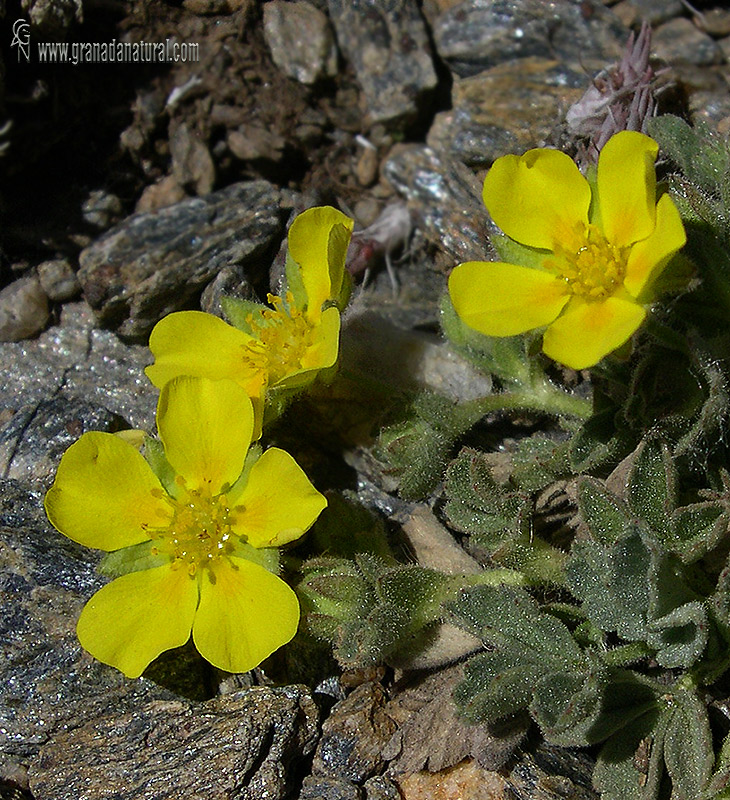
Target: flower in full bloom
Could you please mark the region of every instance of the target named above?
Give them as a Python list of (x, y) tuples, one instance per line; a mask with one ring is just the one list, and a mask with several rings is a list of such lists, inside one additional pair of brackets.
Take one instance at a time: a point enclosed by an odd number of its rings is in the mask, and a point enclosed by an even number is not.
[(590, 184), (567, 155), (552, 149), (533, 149), (521, 156), (509, 155), (496, 160), (484, 181), (483, 200), (494, 221), (510, 239), (524, 264), (497, 262), (468, 262), (455, 267), (449, 278), (449, 293), (459, 317), (469, 326), (489, 336), (512, 336), (546, 326), (542, 348), (549, 357), (577, 370), (594, 365), (606, 355), (624, 345), (644, 320), (656, 278), (687, 239), (678, 211), (669, 196), (664, 193), (657, 202), (654, 164), (659, 146), (642, 133), (623, 131), (610, 138), (600, 153), (595, 185)]
[(326, 500), (314, 487), (291, 456), (278, 448), (267, 449), (257, 460), (247, 457), (254, 427), (253, 407), (245, 391), (233, 381), (183, 377), (170, 381), (161, 392), (156, 418), (160, 439), (146, 459), (128, 438), (101, 432), (86, 432), (62, 457), (54, 483), (45, 497), (48, 519), (61, 533), (81, 544), (109, 552), (125, 572), (93, 595), (80, 615), (76, 631), (83, 647), (99, 660), (117, 668), (129, 677), (137, 677), (161, 652), (184, 644), (191, 636), (200, 654), (215, 666), (234, 673), (250, 670), (293, 637), (298, 627), (299, 607), (295, 593), (277, 576), (279, 547), (302, 536), (326, 505)]
[(182, 375), (232, 379), (242, 386), (253, 400), (259, 421), (266, 393), (273, 389), (297, 389), (311, 383), (319, 372), (334, 365), (338, 357), (340, 318), (338, 306), (347, 287), (345, 259), (354, 222), (333, 207), (317, 207), (304, 212), (295, 219), (289, 230), (287, 268), (288, 290), (284, 298), (269, 295), (270, 309), (253, 303), (241, 328), (235, 327), (210, 314), (194, 311), (176, 312), (165, 317), (153, 328), (149, 344), (156, 362), (145, 370), (153, 384), (161, 388), (172, 378)]

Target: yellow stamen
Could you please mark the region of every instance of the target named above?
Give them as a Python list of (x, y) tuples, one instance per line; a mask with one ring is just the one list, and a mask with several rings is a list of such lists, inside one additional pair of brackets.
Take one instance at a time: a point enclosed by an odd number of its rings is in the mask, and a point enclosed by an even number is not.
[(602, 232), (595, 225), (581, 225), (575, 232), (573, 239), (566, 242), (555, 242), (553, 249), (554, 256), (545, 259), (544, 266), (555, 272), (567, 283), (572, 294), (577, 295), (587, 300), (602, 300), (614, 293), (622, 284), (626, 274), (626, 263), (629, 248), (618, 248), (608, 242)]
[(226, 494), (211, 495), (207, 489), (187, 490), (176, 500), (165, 494), (163, 498), (171, 508), (172, 516), (165, 525), (148, 529), (157, 542), (154, 549), (172, 556), (174, 568), (184, 566), (193, 578), (198, 569), (212, 565), (215, 560), (232, 552), (236, 535), (232, 529), (236, 514), (228, 507)]
[(275, 384), (284, 378), (302, 369), (302, 361), (308, 349), (312, 346), (314, 338), (314, 327), (306, 317), (296, 306), (292, 295), (288, 291), (285, 302), (280, 297), (269, 294), (267, 299), (274, 309), (267, 309), (255, 315), (249, 315), (247, 321), (256, 340), (250, 343), (244, 348), (243, 357), (244, 365), (251, 370), (266, 374), (268, 385)]

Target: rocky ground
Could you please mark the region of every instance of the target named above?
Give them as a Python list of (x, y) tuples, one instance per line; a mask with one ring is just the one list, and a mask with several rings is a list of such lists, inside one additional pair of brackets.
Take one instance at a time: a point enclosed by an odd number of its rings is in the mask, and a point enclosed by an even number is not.
[[(345, 368), (407, 389), (424, 385), (456, 399), (483, 395), (490, 387), (437, 338), (438, 303), (449, 269), (461, 261), (488, 258), (489, 219), (480, 201), (482, 173), (498, 155), (546, 144), (574, 145), (564, 117), (598, 72), (620, 57), (630, 30), (651, 22), (659, 105), (724, 133), (730, 130), (730, 11), (680, 0), (481, 0), (251, 1), (23, 0), (23, 10), (7, 5), (4, 22), (30, 18), (33, 41), (176, 41), (200, 43), (200, 60), (172, 65), (59, 65), (19, 63), (8, 28), (2, 44), (6, 70), (2, 88), (0, 280), (0, 798), (154, 800), (161, 798), (355, 800), (596, 797), (590, 786), (590, 756), (550, 750), (530, 734), (506, 768), (496, 771), (504, 741), (484, 741), (459, 722), (447, 700), (457, 672), (399, 671), (340, 675), (331, 660), (303, 640), (247, 676), (218, 675), (187, 649), (157, 661), (141, 680), (130, 681), (81, 652), (73, 630), (80, 608), (102, 581), (95, 573), (95, 556), (51, 530), (40, 505), (62, 453), (84, 430), (153, 429), (156, 394), (141, 371), (150, 360), (145, 341), (156, 321), (172, 310), (199, 307), (217, 313), (221, 292), (260, 297), (277, 284), (287, 223), (294, 213), (315, 204), (335, 204), (357, 219), (350, 269), (373, 274), (357, 292), (343, 329)], [(320, 488), (348, 489), (385, 517), (413, 520), (420, 511), (400, 501), (368, 449), (387, 409), (341, 410), (355, 399), (350, 390), (283, 422), (276, 434), (297, 456)], [(386, 250), (395, 260), (395, 282), (382, 267)], [(418, 557), (417, 524), (403, 533)]]

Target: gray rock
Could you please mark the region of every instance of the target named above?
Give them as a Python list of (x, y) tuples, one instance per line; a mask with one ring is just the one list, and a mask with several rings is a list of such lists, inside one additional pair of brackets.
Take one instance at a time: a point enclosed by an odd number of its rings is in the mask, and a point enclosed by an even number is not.
[(15, 342), (37, 335), (45, 326), (49, 317), (48, 299), (36, 274), (31, 273), (18, 278), (3, 288), (0, 292), (0, 342)]
[(248, 281), (243, 270), (239, 265), (232, 267), (224, 267), (206, 288), (201, 297), (201, 309), (208, 313), (225, 318), (221, 304), (221, 297), (226, 296), (257, 302), (258, 298), (255, 291)]
[(362, 377), (363, 382), (373, 381), (392, 387), (394, 393), (429, 390), (458, 402), (464, 402), (488, 395), (492, 388), (491, 377), (477, 371), (471, 363), (457, 353), (442, 337), (420, 331), (407, 330), (392, 323), (373, 310), (347, 313), (343, 320), (340, 353), (341, 368), (350, 375)]
[(123, 206), (119, 197), (104, 190), (92, 190), (82, 204), (82, 217), (85, 222), (99, 231), (103, 231), (119, 220), (123, 213)]
[(655, 26), (682, 14), (685, 9), (681, 0), (623, 0), (612, 9), (627, 27), (634, 27), (644, 20)]
[(113, 431), (125, 426), (122, 420), (104, 408), (92, 405), (77, 397), (70, 398), (62, 394), (52, 399), (24, 407), (14, 414), (8, 423), (0, 427), (0, 475), (28, 483), (35, 482), (50, 483), (63, 453), (82, 433), (92, 430)]
[(299, 800), (362, 800), (363, 795), (360, 787), (345, 779), (334, 776), (317, 775), (308, 775), (304, 780)]
[(375, 776), (364, 783), (365, 795), (365, 800), (401, 800), (401, 795), (395, 783), (385, 776)]
[(452, 92), (452, 109), (437, 114), (427, 137), (427, 144), (438, 152), (443, 152), (471, 166), (485, 167), (505, 153), (521, 153), (530, 148), (543, 146), (559, 120), (568, 108), (581, 97), (586, 87), (586, 67), (573, 67), (537, 57), (528, 57), (498, 65), (469, 78), (455, 80)]
[(337, 73), (337, 51), (332, 30), (326, 15), (308, 2), (301, 0), (294, 2), (282, 2), (282, 0), (274, 0), (265, 4), (263, 10), (264, 36), (275, 64), (287, 75), (304, 84), (313, 84), (324, 77), (334, 77)]
[(190, 306), (205, 287), (224, 266), (238, 265), (249, 267), (271, 249), (281, 232), (278, 191), (265, 180), (232, 185), (206, 197), (186, 200), (156, 212), (134, 214), (81, 252), (78, 277), (87, 300), (95, 312), (100, 324), (131, 340), (145, 340), (155, 323), (168, 313)]
[(292, 686), (279, 689), (260, 687), (216, 698), (201, 705), (179, 700), (153, 700), (127, 712), (107, 714), (61, 734), (42, 747), (39, 759), (30, 768), (30, 784), (35, 800), (57, 800), (65, 796), (77, 800), (171, 800), (184, 797), (193, 800), (227, 800), (234, 797), (240, 800), (280, 800), (289, 797), (299, 764), (313, 750), (317, 737), (317, 708), (304, 687)]
[(490, 253), (487, 235), (490, 230), (496, 230), (481, 200), (481, 186), (474, 174), (462, 164), (420, 144), (401, 148), (394, 152), (387, 161), (384, 168), (385, 175), (398, 192), (407, 198), (424, 236), (441, 251), (443, 267), (470, 260), (488, 260)]
[(353, 66), (358, 81), (364, 93), (371, 121), (395, 125), (409, 122), (417, 116), (421, 104), (427, 95), (438, 85), (426, 28), (415, 0), (329, 0), (329, 12), (336, 31), (337, 41), (342, 53)]
[(714, 37), (725, 37), (730, 35), (730, 10), (722, 8), (714, 8), (703, 11), (697, 21), (701, 28), (707, 33)]
[(50, 300), (57, 302), (62, 302), (72, 299), (81, 293), (81, 288), (69, 259), (56, 259), (37, 264), (37, 273), (42, 289)]
[(336, 704), (322, 727), (322, 736), (316, 750), (312, 768), (313, 774), (327, 776), (359, 784), (379, 773), (385, 764), (381, 751), (395, 733), (396, 725), (384, 710), (386, 701), (385, 692), (379, 683), (366, 683), (359, 686), (345, 699)]
[(656, 55), (670, 63), (688, 63), (703, 66), (722, 63), (724, 59), (722, 48), (709, 36), (698, 29), (689, 19), (679, 18), (668, 21), (655, 29), (653, 36), (653, 47)]
[(171, 134), (169, 140), (172, 163), (172, 173), (179, 186), (189, 188), (199, 197), (211, 193), (215, 178), (215, 167), (212, 157), (206, 144), (197, 132), (190, 129), (186, 123), (171, 125)]
[(83, 23), (83, 7), (82, 0), (22, 0), (21, 7), (28, 16), (32, 26), (46, 37), (57, 38), (60, 42), (73, 23)]
[(111, 712), (125, 713), (152, 699), (172, 698), (171, 694), (147, 680), (128, 681), (120, 673), (97, 662), (81, 650), (75, 635), (75, 624), (84, 602), (103, 583), (95, 571), (96, 554), (58, 534), (43, 517), (42, 494), (25, 490), (19, 482), (2, 480), (0, 484), (0, 638), (3, 642), (2, 671), (3, 679), (0, 683), (0, 751), (11, 758), (23, 761), (37, 757), (39, 748), (64, 730)]
[[(101, 408), (124, 419), (129, 426), (154, 431), (154, 412), (157, 400), (157, 391), (144, 376), (143, 369), (152, 359), (146, 347), (124, 345), (112, 332), (95, 329), (93, 315), (85, 303), (64, 304), (59, 325), (51, 328), (33, 341), (0, 344), (0, 424), (18, 428), (20, 419), (42, 419), (41, 404), (57, 400), (73, 403), (79, 398), (97, 409), (93, 414), (99, 414)], [(42, 481), (48, 470), (40, 462), (38, 472), (22, 472), (23, 477)], [(63, 418), (71, 425), (70, 434), (83, 430), (74, 420), (74, 405)], [(5, 450), (4, 463), (21, 469), (19, 455)], [(89, 423), (91, 411), (87, 409), (82, 416)], [(12, 417), (17, 414), (23, 415), (15, 423)]]
[(619, 59), (627, 33), (619, 20), (598, 0), (488, 0), (467, 0), (447, 10), (438, 18), (433, 31), (436, 50), (458, 76), (470, 76), (511, 59), (532, 56), (578, 63), (586, 53), (598, 60), (610, 62)]

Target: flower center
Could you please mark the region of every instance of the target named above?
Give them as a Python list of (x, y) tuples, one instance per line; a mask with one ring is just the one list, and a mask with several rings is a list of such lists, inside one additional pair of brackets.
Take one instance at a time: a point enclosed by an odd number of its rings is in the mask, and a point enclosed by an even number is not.
[(252, 335), (256, 339), (244, 347), (243, 361), (245, 366), (255, 371), (263, 372), (267, 377), (267, 384), (275, 384), (284, 378), (302, 368), (302, 361), (314, 338), (314, 327), (302, 312), (296, 308), (292, 295), (289, 291), (286, 296), (286, 305), (282, 298), (269, 294), (267, 298), (273, 309), (267, 309), (257, 314), (250, 314), (247, 319)]
[(567, 283), (572, 294), (591, 300), (602, 300), (613, 294), (623, 282), (626, 272), (627, 248), (618, 248), (607, 241), (603, 233), (595, 226), (590, 224), (579, 228), (572, 241), (556, 243), (553, 248), (554, 256), (545, 260), (545, 266), (555, 272)]
[(157, 543), (153, 551), (167, 553), (174, 559), (174, 566), (185, 566), (192, 577), (198, 569), (210, 565), (217, 559), (232, 552), (236, 535), (232, 529), (236, 511), (229, 508), (225, 494), (212, 495), (207, 489), (188, 490), (184, 488), (184, 480), (179, 477), (175, 480), (183, 489), (179, 498), (175, 499), (158, 489), (152, 491), (153, 495), (166, 501), (172, 510), (172, 518), (163, 526), (149, 530)]

